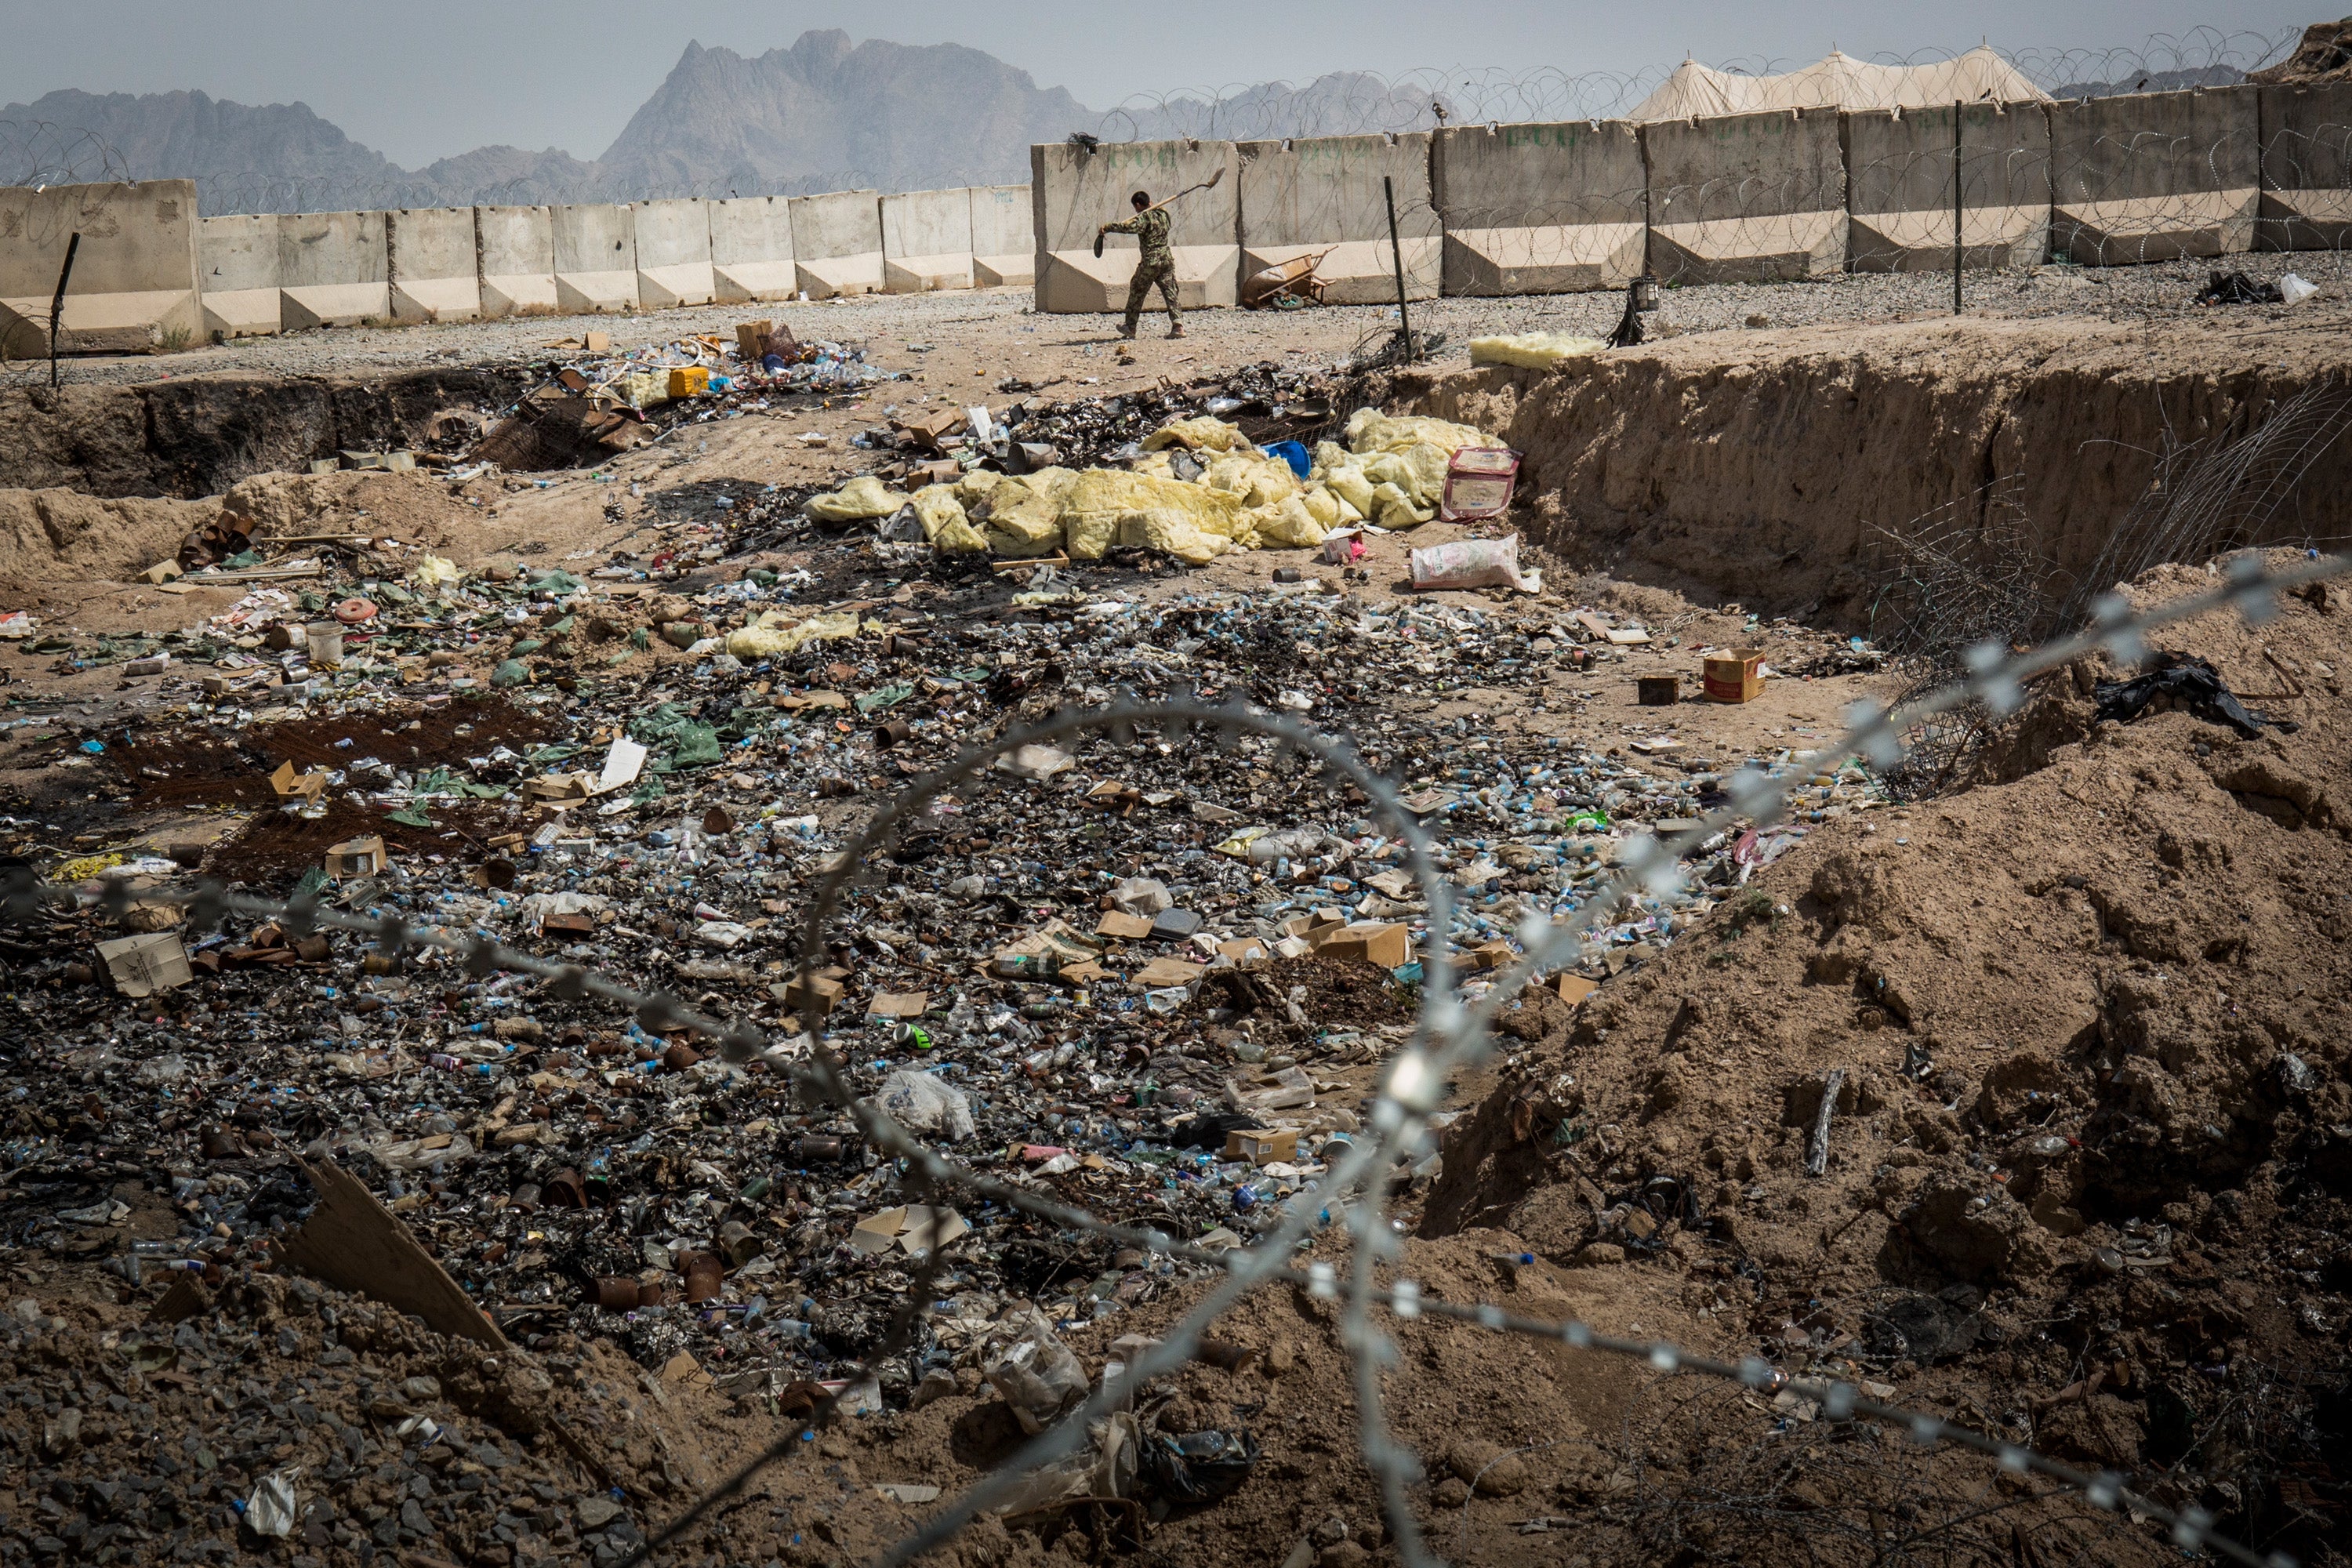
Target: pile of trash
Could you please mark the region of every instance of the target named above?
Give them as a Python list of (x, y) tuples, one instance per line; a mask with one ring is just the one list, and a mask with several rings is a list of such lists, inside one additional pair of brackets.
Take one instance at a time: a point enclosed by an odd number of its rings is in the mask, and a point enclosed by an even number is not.
[[(1150, 548), (1197, 566), (1230, 550), (1317, 548), (1335, 531), (1370, 525), (1389, 532), (1416, 527), (1438, 517), (1451, 462), (1465, 447), (1493, 448), (1495, 440), (1473, 428), (1431, 418), (1387, 416), (1365, 407), (1349, 417), (1345, 443), (1254, 445), (1236, 426), (1209, 415), (1174, 421), (1148, 436), (1129, 468), (1075, 470), (1045, 463), (1017, 475), (974, 468), (908, 494), (867, 474), (804, 503), (804, 514), (824, 526), (879, 522), (885, 538), (929, 543), (940, 553), (1098, 560), (1114, 548)], [(1033, 460), (1055, 455), (1047, 448), (1024, 454)]]
[[(1364, 1111), (1362, 1079), (1404, 1038), (1437, 937), (1449, 941), (1474, 995), (1538, 923), (1580, 910), (1639, 835), (1675, 832), (1717, 803), (1738, 756), (1693, 756), (1666, 736), (1632, 738), (1633, 757), (1395, 714), (1386, 700), (1607, 662), (1631, 632), (1593, 616), (1339, 598), (1319, 582), (1150, 602), (1068, 592), (989, 602), (991, 585), (801, 606), (794, 582), (760, 572), (690, 596), (561, 570), (469, 577), (427, 556), (402, 581), (357, 578), (318, 597), (384, 608), (314, 639), (293, 595), (269, 588), (169, 644), (219, 651), (187, 718), (58, 741), (139, 799), (259, 810), (209, 847), (115, 848), (42, 864), (53, 876), (120, 886), (132, 935), (92, 912), (16, 934), (34, 952), (16, 983), (46, 997), (9, 1158), (26, 1167), (103, 1154), (172, 1173), (177, 1223), (129, 1247), (110, 1219), (49, 1215), (33, 1231), (109, 1259), (129, 1284), (249, 1253), (303, 1208), (293, 1152), (345, 1165), (433, 1238), (457, 1280), (513, 1334), (610, 1334), (649, 1367), (688, 1352), (726, 1387), (825, 1377), (877, 1344), (915, 1254), (959, 1239), (944, 1315), (880, 1380), (890, 1401), (960, 1366), (1016, 1300), (1061, 1322), (1109, 1317), (1182, 1280), (1182, 1267), (1048, 1235), (1012, 1211), (910, 1194), (840, 1108), (803, 1103), (783, 1076), (724, 1068), (686, 1031), (654, 1029), (531, 980), (257, 919), (197, 931), (142, 894), (194, 872), (544, 950), (793, 1039), (800, 1028), (800, 920), (874, 802), (982, 734), (1064, 704), (1192, 689), (1356, 730), (1372, 767), (1400, 776), (1454, 896), (1441, 930), (1392, 826), (1262, 738), (1219, 746), (1166, 732), (1030, 745), (940, 797), (870, 863), (820, 955), (817, 1001), (856, 1089), (980, 1168), (1215, 1246), (1242, 1242), (1312, 1184)], [(1690, 889), (1615, 909), (1552, 988), (1570, 1000), (1651, 957), (1818, 823), (1871, 806), (1877, 786), (1854, 765), (1809, 782), (1786, 827), (1709, 840), (1690, 859)]]
[(736, 343), (706, 334), (617, 353), (602, 331), (560, 345), (582, 350), (520, 400), (473, 446), (451, 477), (465, 479), (491, 464), (512, 473), (594, 465), (680, 424), (768, 410), (780, 397), (854, 395), (877, 384), (906, 379), (907, 374), (869, 363), (863, 348), (825, 341), (800, 343), (785, 325), (762, 320), (740, 326)]

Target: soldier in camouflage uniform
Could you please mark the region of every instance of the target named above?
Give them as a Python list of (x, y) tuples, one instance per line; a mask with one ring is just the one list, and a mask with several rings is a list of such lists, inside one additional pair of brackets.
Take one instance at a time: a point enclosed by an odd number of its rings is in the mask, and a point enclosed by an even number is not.
[(1136, 336), (1142, 309), (1152, 287), (1157, 286), (1166, 305), (1171, 325), (1169, 338), (1181, 338), (1183, 334), (1178, 305), (1178, 287), (1172, 253), (1169, 245), (1171, 216), (1165, 209), (1151, 210), (1148, 193), (1137, 190), (1130, 198), (1138, 216), (1128, 221), (1102, 226), (1102, 232), (1136, 235), (1139, 245), (1139, 263), (1131, 279), (1121, 338), (1131, 340)]

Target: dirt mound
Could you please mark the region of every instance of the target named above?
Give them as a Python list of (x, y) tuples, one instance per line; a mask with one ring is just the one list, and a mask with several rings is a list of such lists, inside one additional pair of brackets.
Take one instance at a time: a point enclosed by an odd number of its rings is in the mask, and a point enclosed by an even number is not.
[(0, 591), (40, 593), (63, 579), (128, 579), (159, 561), (173, 559), (187, 532), (220, 515), (219, 502), (140, 499), (100, 500), (68, 489), (0, 490)]
[[(2227, 330), (2220, 317), (2210, 322), (2124, 324), (1984, 320), (1696, 335), (1568, 362), (1548, 374), (1503, 368), (1400, 379), (1397, 390), (1423, 412), (1490, 429), (1527, 456), (1518, 480), (1528, 533), (1572, 564), (1771, 611), (1822, 606), (1862, 630), (1870, 613), (1874, 528), (1897, 526), (2008, 477), (2016, 480), (2034, 534), (2027, 542), (2062, 574), (2087, 569), (2131, 503), (2147, 491), (2164, 445), (2243, 427), (2307, 384), (2339, 373), (2339, 358), (2314, 341)], [(2343, 533), (2333, 514), (2290, 508), (2255, 542), (2305, 542)], [(2352, 478), (2352, 444), (2320, 458), (2302, 494), (2316, 499)]]
[[(1911, 1401), (1973, 1401), (2018, 1441), (2151, 1476), (2159, 1499), (2213, 1509), (2239, 1538), (2284, 1546), (2298, 1535), (2296, 1431), (2338, 1398), (2347, 1363), (2340, 1296), (2294, 1315), (2324, 1276), (2340, 1291), (2352, 1187), (2352, 1080), (2339, 1017), (2352, 989), (2344, 911), (2352, 863), (2337, 799), (2352, 742), (2333, 677), (2352, 647), (2344, 616), (2296, 600), (2259, 633), (2220, 615), (2166, 629), (2157, 647), (2210, 657), (2236, 689), (2270, 694), (2284, 677), (2307, 694), (2270, 702), (2303, 727), (2249, 740), (2179, 711), (2095, 725), (2067, 685), (2041, 698), (2042, 765), (2014, 779), (1811, 837), (1652, 965), (1589, 1002), (1571, 1034), (1538, 1050), (1451, 1137), (1423, 1233), (1506, 1226), (1561, 1263), (1618, 1257), (1685, 1280), (1734, 1344), (1760, 1345), (1790, 1365), (1860, 1366)], [(2208, 585), (2205, 573), (2169, 568), (2143, 581), (2143, 597)], [(1825, 1099), (1831, 1102), (1824, 1169), (1805, 1173)]]
[(390, 536), (445, 551), (478, 531), (478, 511), (452, 499), (446, 484), (424, 472), (341, 471), (323, 475), (272, 473), (247, 479), (220, 496), (194, 500), (141, 498), (100, 499), (70, 489), (0, 490), (0, 594), (37, 596), (67, 583), (131, 580), (158, 562), (173, 561), (187, 532), (229, 511), (264, 547), (275, 537), (329, 532)]

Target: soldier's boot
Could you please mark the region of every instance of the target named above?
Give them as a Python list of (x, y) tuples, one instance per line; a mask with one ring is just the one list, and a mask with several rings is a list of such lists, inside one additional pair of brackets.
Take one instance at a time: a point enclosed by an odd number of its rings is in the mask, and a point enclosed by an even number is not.
[(1184, 331), (1181, 323), (1172, 324), (1167, 335), (1169, 339), (1180, 339), (1185, 336)]
[(1125, 341), (1134, 341), (1137, 336), (1137, 329), (1134, 325), (1122, 327), (1117, 334), (1119, 339)]

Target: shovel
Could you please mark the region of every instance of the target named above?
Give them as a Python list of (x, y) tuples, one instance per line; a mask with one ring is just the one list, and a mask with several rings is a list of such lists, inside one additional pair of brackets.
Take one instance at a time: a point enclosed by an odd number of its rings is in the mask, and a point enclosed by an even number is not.
[[(1143, 212), (1158, 211), (1192, 192), (1215, 187), (1221, 181), (1225, 169), (1220, 167), (1206, 180), (1186, 188), (1161, 201), (1146, 207)], [(1104, 255), (1105, 234), (1099, 229), (1093, 248), (1093, 255), (1098, 258)]]

